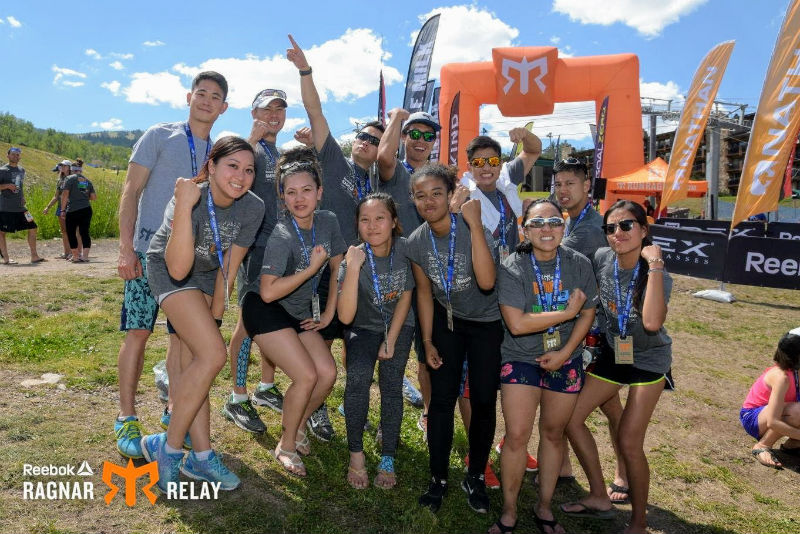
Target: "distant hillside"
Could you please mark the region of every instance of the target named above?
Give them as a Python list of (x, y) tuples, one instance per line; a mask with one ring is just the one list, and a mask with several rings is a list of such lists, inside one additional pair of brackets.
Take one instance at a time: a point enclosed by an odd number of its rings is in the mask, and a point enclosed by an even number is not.
[[(99, 132), (95, 134), (70, 134), (57, 131), (51, 128), (45, 129), (37, 128), (30, 122), (16, 117), (9, 113), (0, 113), (0, 141), (14, 145), (39, 149), (43, 151), (62, 155), (70, 159), (81, 158), (90, 165), (112, 169), (117, 168), (126, 169), (132, 146), (141, 132), (112, 132)], [(104, 140), (103, 136), (109, 136), (108, 140)], [(127, 139), (127, 135), (131, 135), (131, 140)], [(115, 138), (114, 142), (109, 140)]]
[(115, 146), (121, 146), (127, 148), (132, 148), (135, 143), (143, 134), (144, 130), (130, 130), (126, 131), (107, 131), (93, 132), (78, 134), (68, 134), (80, 139), (85, 140), (93, 143), (97, 143)]

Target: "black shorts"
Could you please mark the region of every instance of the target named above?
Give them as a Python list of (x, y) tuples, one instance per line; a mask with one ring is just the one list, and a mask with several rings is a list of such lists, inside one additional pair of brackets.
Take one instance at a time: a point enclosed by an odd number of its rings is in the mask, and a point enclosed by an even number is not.
[(594, 362), (587, 368), (586, 373), (598, 379), (620, 385), (638, 386), (653, 384), (665, 378), (664, 389), (669, 391), (674, 390), (674, 384), (670, 370), (665, 373), (658, 373), (640, 369), (628, 364), (616, 364), (614, 360), (614, 350), (606, 343), (602, 343)]
[[(336, 339), (344, 339), (344, 325), (338, 320), (338, 313), (335, 313), (333, 318), (328, 326), (319, 331), (324, 340), (329, 341)], [(317, 289), (320, 299), (320, 309), (322, 313), (326, 309), (330, 284), (330, 265), (328, 262), (320, 277), (319, 284)]]
[(37, 225), (33, 220), (28, 221), (24, 214), (28, 212), (0, 212), (0, 232), (8, 233), (12, 233), (23, 230), (36, 229)]
[(288, 328), (295, 330), (298, 334), (305, 331), (300, 325), (301, 321), (291, 316), (278, 302), (265, 303), (258, 293), (250, 292), (244, 297), (241, 308), (242, 320), (248, 335), (251, 339), (261, 334), (269, 333)]

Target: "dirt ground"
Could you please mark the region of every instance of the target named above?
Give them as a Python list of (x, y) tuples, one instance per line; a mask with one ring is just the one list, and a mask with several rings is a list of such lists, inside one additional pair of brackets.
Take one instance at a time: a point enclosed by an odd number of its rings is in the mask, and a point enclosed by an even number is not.
[(90, 251), (89, 263), (72, 263), (59, 258), (63, 251), (61, 239), (55, 239), (44, 241), (37, 241), (37, 249), (39, 256), (45, 258), (45, 262), (30, 264), (30, 250), (26, 240), (14, 239), (7, 239), (10, 258), (19, 263), (10, 265), (0, 263), (0, 278), (7, 275), (18, 276), (23, 275), (61, 272), (80, 273), (89, 273), (93, 276), (107, 276), (116, 274), (118, 250), (118, 239), (93, 239)]

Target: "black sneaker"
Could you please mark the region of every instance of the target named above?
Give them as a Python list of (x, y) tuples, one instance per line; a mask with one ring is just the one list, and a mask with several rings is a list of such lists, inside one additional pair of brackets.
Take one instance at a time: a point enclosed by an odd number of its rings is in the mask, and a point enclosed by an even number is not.
[(279, 413), (282, 413), (283, 401), (284, 399), (282, 393), (274, 384), (272, 387), (262, 390), (258, 388), (252, 396), (252, 402), (259, 406), (265, 406)]
[(487, 496), (485, 483), (483, 474), (477, 476), (473, 475), (467, 474), (461, 485), (462, 489), (467, 493), (469, 506), (475, 511), (479, 513), (487, 513), (490, 505), (488, 496)]
[(441, 506), (444, 495), (446, 495), (448, 487), (446, 479), (438, 480), (434, 477), (432, 478), (427, 491), (418, 499), (418, 502), (421, 506), (429, 508), (433, 512), (438, 511)]
[(249, 399), (239, 403), (234, 403), (229, 400), (223, 407), (222, 414), (240, 428), (248, 432), (255, 433), (262, 433), (266, 431), (266, 427), (260, 418), (257, 412)]
[(311, 433), (314, 436), (321, 441), (328, 442), (334, 437), (335, 433), (329, 418), (328, 413), (327, 406), (324, 402), (320, 407), (311, 414), (307, 421), (307, 426)]

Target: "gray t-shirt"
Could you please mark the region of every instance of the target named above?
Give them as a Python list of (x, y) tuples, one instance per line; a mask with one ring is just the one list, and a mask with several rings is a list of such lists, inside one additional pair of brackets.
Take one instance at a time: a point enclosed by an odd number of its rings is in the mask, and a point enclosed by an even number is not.
[(6, 189), (0, 190), (0, 212), (21, 213), (25, 211), (25, 200), (23, 192), (23, 186), (25, 175), (25, 169), (20, 166), (14, 167), (7, 164), (0, 167), (0, 184), (15, 184), (17, 188), (16, 192)]
[[(345, 253), (347, 247), (341, 235), (336, 215), (329, 211), (320, 210), (314, 213), (313, 233), (298, 227), (303, 239), (305, 254), (303, 254), (303, 247), (291, 219), (287, 217), (279, 220), (268, 240), (264, 253), (261, 274), (281, 277), (299, 272), (310, 266), (306, 258), (310, 258), (314, 243), (323, 246), (331, 257)], [(291, 293), (279, 301), (286, 311), (295, 318), (301, 320), (311, 317), (312, 281), (315, 277), (318, 286), (319, 278), (324, 270), (324, 265), (314, 278), (307, 280)]]
[(347, 245), (357, 245), (359, 241), (356, 224), (355, 216), (359, 195), (359, 184), (363, 196), (367, 191), (366, 183), (370, 183), (369, 190), (375, 191), (375, 177), (370, 180), (368, 171), (362, 169), (345, 157), (340, 146), (330, 133), (318, 154), (323, 173), (322, 177), (324, 189), (321, 205), (321, 209), (331, 211), (336, 215), (343, 239)]
[[(514, 252), (499, 266), (497, 288), (499, 304), (513, 307), (521, 310), (525, 313), (539, 313), (544, 311), (539, 296), (539, 290), (529, 253)], [(587, 258), (571, 249), (562, 246), (558, 248), (560, 260), (560, 275), (559, 290), (555, 297), (557, 310), (565, 310), (570, 294), (577, 288), (582, 290), (587, 298), (582, 309), (594, 308), (598, 301), (596, 283), (591, 263)], [(501, 350), (503, 363), (514, 361), (538, 365), (535, 359), (544, 354), (543, 335), (546, 331), (516, 336), (511, 334), (506, 327)], [(542, 284), (546, 293), (552, 293), (556, 260), (537, 262), (542, 274)], [(569, 338), (575, 325), (575, 318), (556, 326), (563, 346)], [(570, 358), (580, 356), (583, 347), (579, 345)]]
[(504, 164), (508, 172), (511, 182), (517, 185), (521, 184), (524, 180), (525, 176), (524, 171), (524, 161), (519, 157), (517, 157), (512, 160)]
[(574, 228), (572, 218), (567, 218), (565, 232), (567, 236), (563, 238), (562, 245), (577, 251), (591, 259), (596, 251), (600, 248), (608, 246), (608, 241), (601, 227), (603, 223), (603, 217), (595, 210), (590, 208), (584, 217)]
[(68, 191), (68, 202), (66, 210), (69, 213), (90, 207), (90, 195), (95, 192), (92, 182), (80, 174), (75, 174), (67, 177), (61, 189)]
[[(176, 180), (181, 177), (190, 179), (193, 173), (191, 154), (185, 130), (186, 122), (156, 124), (148, 129), (133, 147), (130, 161), (143, 166), (150, 170), (149, 177), (140, 197), (134, 236), (134, 249), (138, 252), (144, 252), (148, 250), (150, 240), (161, 225), (166, 206), (173, 194)], [(207, 150), (207, 140), (193, 136), (196, 158), (196, 166), (199, 173), (204, 163)]]
[[(672, 342), (663, 326), (656, 332), (649, 332), (644, 329), (639, 312), (632, 306), (627, 326), (628, 334), (633, 337), (634, 362), (633, 367), (661, 374), (670, 370), (672, 358), (671, 346)], [(614, 348), (614, 337), (619, 335), (613, 265), (615, 254), (609, 247), (599, 249), (595, 254), (593, 264), (599, 289), (600, 301), (607, 319), (606, 326), (606, 337), (610, 346)], [(633, 275), (633, 269), (625, 270), (619, 269), (621, 295), (624, 301), (627, 294), (628, 285)], [(662, 275), (664, 279), (663, 287), (665, 304), (669, 302), (672, 286), (672, 278), (666, 272)], [(640, 270), (639, 276), (644, 276), (644, 271)]]
[(407, 237), (422, 223), (422, 219), (417, 212), (416, 207), (411, 197), (410, 186), (410, 173), (402, 162), (398, 160), (396, 163), (394, 173), (391, 179), (385, 182), (380, 182), (378, 188), (379, 190), (388, 194), (392, 197), (396, 205), (398, 213), (398, 218), (403, 230), (403, 235)]
[[(454, 317), (481, 322), (494, 321), (500, 319), (496, 293), (494, 289), (487, 292), (480, 289), (475, 278), (472, 261), (472, 248), (469, 228), (459, 213), (457, 217), (454, 268), (450, 298)], [(429, 223), (425, 222), (408, 237), (408, 251), (409, 259), (420, 266), (431, 281), (433, 294), (436, 299), (442, 306), (446, 306), (447, 300), (441, 276), (447, 277), (449, 246), (449, 233), (442, 236), (434, 236), (439, 257), (434, 254), (431, 239), (431, 234)], [(487, 244), (492, 243), (491, 235), (487, 229), (483, 228)], [(491, 250), (492, 255), (497, 262), (496, 250)]]
[[(398, 301), (404, 292), (414, 288), (414, 280), (410, 262), (407, 256), (407, 243), (404, 237), (396, 237), (393, 243), (393, 250), (390, 256), (382, 257), (374, 256), (375, 267), (382, 296), (383, 315), (387, 322), (387, 327), (391, 326), (392, 319)], [(357, 310), (351, 326), (358, 327), (382, 333), (384, 329), (384, 324), (375, 290), (371, 266), (368, 257), (359, 271), (358, 288)], [(338, 281), (340, 289), (344, 280), (347, 269), (346, 261), (342, 261), (339, 268)], [(414, 314), (410, 309), (403, 325), (408, 326), (414, 326)], [(359, 248), (364, 249), (363, 243)]]
[[(163, 222), (151, 241), (147, 254), (148, 281), (152, 293), (157, 297), (167, 292), (186, 287), (197, 287), (207, 294), (213, 294), (217, 271), (220, 266), (207, 206), (208, 182), (201, 184), (201, 198), (192, 209), (191, 218), (195, 257), (193, 266), (188, 276), (182, 280), (173, 280), (168, 273), (165, 258), (166, 245), (171, 234), (175, 205), (175, 197), (169, 201), (163, 217)], [(216, 218), (223, 255), (232, 244), (246, 248), (253, 243), (263, 211), (263, 202), (255, 195), (249, 191), (226, 208), (215, 206)]]

